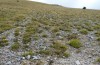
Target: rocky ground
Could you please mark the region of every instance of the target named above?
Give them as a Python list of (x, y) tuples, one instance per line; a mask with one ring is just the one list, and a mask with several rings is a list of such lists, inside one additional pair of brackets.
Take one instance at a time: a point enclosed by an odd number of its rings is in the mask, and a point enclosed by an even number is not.
[[(69, 47), (68, 51), (68, 53), (69, 51), (71, 56), (67, 58), (63, 57), (65, 58), (58, 58), (55, 56), (46, 56), (46, 57), (39, 54), (34, 56), (29, 55), (25, 57), (21, 56), (21, 54), (26, 53), (20, 50), (21, 51), (17, 52), (10, 50), (10, 46), (15, 43), (14, 42), (13, 39), (14, 41), (15, 37), (14, 32), (16, 28), (12, 28), (14, 29), (8, 30), (6, 31), (1, 34), (0, 33), (0, 37), (5, 36), (6, 36), (7, 40), (8, 38), (9, 44), (10, 45), (0, 48), (0, 65), (42, 65), (41, 63), (43, 63), (43, 65), (48, 65), (50, 62), (51, 61), (52, 61), (51, 64), (54, 65), (99, 65), (99, 63), (95, 63), (96, 60), (99, 56), (100, 58), (100, 46), (98, 46), (95, 35), (94, 36), (95, 31), (89, 32), (89, 34), (85, 35), (80, 34), (77, 30), (76, 31), (74, 28), (73, 33), (78, 33), (79, 37), (82, 42), (84, 46), (84, 47), (79, 48), (81, 49), (72, 48), (74, 47)], [(21, 23), (19, 24), (25, 25), (29, 23), (30, 21), (31, 23), (31, 16), (28, 17), (24, 20), (22, 21), (25, 23)], [(62, 38), (64, 33), (64, 35), (67, 35), (67, 33), (63, 31), (61, 32), (62, 36), (59, 36), (58, 39)], [(25, 28), (23, 27), (18, 27), (21, 28), (21, 32), (20, 30), (21, 36), (25, 30)], [(44, 39), (40, 38), (41, 39), (37, 41), (41, 43), (39, 44), (43, 43)], [(19, 39), (18, 37), (20, 43), (22, 43), (21, 37), (19, 35)], [(33, 40), (32, 42), (34, 42)]]
[[(29, 8), (31, 11), (23, 20), (16, 22), (13, 24), (15, 27), (4, 31), (1, 33), (0, 31), (0, 65), (100, 65), (100, 59), (98, 62), (97, 60), (100, 56), (100, 25), (100, 17), (99, 13), (100, 11), (84, 10), (70, 9), (59, 6), (43, 4), (42, 5), (38, 5), (41, 3), (35, 3), (33, 4), (31, 4), (31, 6), (33, 5), (33, 9)], [(76, 47), (70, 45), (69, 43), (72, 39), (76, 39), (80, 40), (81, 44), (83, 45), (78, 48), (74, 48)], [(55, 41), (59, 42), (58, 45), (53, 47)], [(66, 55), (62, 55), (66, 52), (68, 53)], [(13, 45), (17, 43), (19, 45)], [(27, 3), (26, 1), (25, 5)], [(30, 4), (29, 2), (28, 6)], [(60, 52), (58, 51), (61, 50)], [(60, 46), (59, 44), (60, 42)]]

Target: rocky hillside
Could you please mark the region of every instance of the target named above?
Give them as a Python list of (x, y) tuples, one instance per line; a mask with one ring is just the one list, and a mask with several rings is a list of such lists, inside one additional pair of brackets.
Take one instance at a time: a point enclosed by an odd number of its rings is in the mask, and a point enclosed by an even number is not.
[(24, 0), (18, 0), (20, 1), (14, 0), (0, 0), (0, 65), (100, 65), (100, 10), (92, 10), (86, 9), (88, 10), (78, 9), (66, 8), (61, 6), (55, 5), (51, 5), (35, 2), (28, 1)]

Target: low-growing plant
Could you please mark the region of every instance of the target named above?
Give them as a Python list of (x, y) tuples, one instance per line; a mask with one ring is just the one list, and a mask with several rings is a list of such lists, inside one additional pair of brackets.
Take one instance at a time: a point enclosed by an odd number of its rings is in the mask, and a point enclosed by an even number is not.
[(66, 45), (61, 43), (62, 42), (54, 41), (52, 46), (50, 47), (54, 49), (52, 49), (52, 54), (59, 56), (63, 56), (63, 54), (68, 48)]
[(81, 44), (80, 40), (76, 39), (73, 39), (69, 41), (69, 45), (75, 48), (78, 48), (82, 47), (82, 42)]
[(44, 34), (41, 36), (47, 38), (49, 36), (46, 34)]
[(63, 52), (67, 50), (67, 46), (57, 41), (54, 41), (52, 47), (53, 48), (57, 50), (61, 50)]
[(51, 55), (51, 51), (49, 50), (41, 50), (40, 49), (39, 54), (50, 55)]
[(8, 45), (8, 41), (5, 36), (3, 36), (0, 41), (0, 47), (3, 47)]
[(59, 31), (59, 28), (58, 27), (54, 27), (51, 29), (53, 33), (55, 33)]
[(70, 34), (68, 34), (67, 39), (69, 40), (73, 39), (77, 39), (78, 38), (78, 34), (74, 33)]
[(23, 37), (23, 43), (26, 44), (31, 41), (31, 35), (29, 33), (25, 33)]
[(97, 61), (99, 64), (100, 62), (100, 58), (97, 58), (96, 62)]
[(18, 36), (20, 31), (18, 30), (20, 29), (16, 29), (14, 34), (16, 35), (14, 36)]
[(11, 50), (16, 51), (20, 48), (20, 44), (17, 42), (15, 42), (15, 43), (11, 45)]
[(100, 37), (99, 38), (98, 36), (97, 41), (100, 41)]
[(29, 55), (32, 55), (30, 56), (34, 55), (34, 53), (31, 49), (30, 51), (28, 51), (22, 54), (23, 57), (25, 57)]
[(98, 38), (100, 35), (100, 31), (95, 32), (95, 34)]
[(81, 33), (86, 35), (87, 33), (88, 35), (88, 30), (86, 29), (81, 29), (80, 32)]
[(63, 56), (65, 57), (69, 57), (71, 55), (67, 52), (64, 52)]

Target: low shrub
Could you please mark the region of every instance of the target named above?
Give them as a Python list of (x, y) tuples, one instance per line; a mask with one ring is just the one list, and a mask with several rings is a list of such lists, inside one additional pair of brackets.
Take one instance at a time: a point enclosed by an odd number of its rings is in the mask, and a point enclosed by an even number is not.
[(97, 61), (99, 64), (100, 62), (100, 58), (97, 58), (96, 62)]
[(69, 45), (75, 48), (80, 48), (82, 46), (82, 42), (81, 44), (80, 40), (76, 39), (72, 39), (71, 41), (70, 39)]
[(28, 51), (22, 54), (23, 57), (27, 57), (25, 56), (32, 55), (30, 56), (34, 55), (34, 52), (30, 50), (31, 51)]
[(71, 55), (67, 52), (64, 52), (63, 56), (65, 57), (69, 57)]
[(40, 49), (39, 54), (50, 55), (51, 53), (51, 51), (49, 50), (41, 50)]
[(5, 36), (3, 36), (0, 41), (0, 47), (3, 47), (8, 45), (8, 41)]
[(86, 29), (82, 29), (81, 31), (80, 29), (80, 33), (85, 34), (85, 35), (89, 33), (88, 32)]
[(20, 48), (20, 44), (17, 42), (11, 45), (11, 50), (15, 51), (19, 49)]

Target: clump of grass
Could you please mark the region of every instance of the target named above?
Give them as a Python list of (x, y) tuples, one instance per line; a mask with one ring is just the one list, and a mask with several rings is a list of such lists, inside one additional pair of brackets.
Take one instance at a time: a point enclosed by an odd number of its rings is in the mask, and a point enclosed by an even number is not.
[(23, 49), (25, 50), (29, 48), (29, 44), (23, 44)]
[(98, 36), (97, 41), (100, 41), (100, 37), (99, 38)]
[(0, 41), (0, 47), (3, 47), (8, 45), (8, 41), (5, 36), (3, 36)]
[(31, 41), (31, 35), (27, 33), (25, 33), (23, 37), (23, 43), (26, 44)]
[(69, 57), (71, 55), (67, 52), (64, 52), (63, 56), (65, 57)]
[(95, 29), (97, 30), (100, 29), (100, 25), (95, 25), (94, 28)]
[(25, 56), (32, 55), (30, 56), (34, 55), (34, 52), (30, 50), (31, 51), (28, 51), (22, 54), (23, 57), (27, 57)]
[(59, 31), (59, 28), (57, 27), (52, 27), (52, 29), (51, 29), (53, 33), (55, 33)]
[(0, 21), (0, 33), (1, 33), (12, 28), (14, 27), (10, 24), (8, 23), (7, 22), (3, 23), (1, 23)]
[(78, 48), (82, 47), (82, 42), (81, 44), (80, 40), (76, 39), (72, 39), (71, 41), (70, 39), (69, 45), (75, 48)]
[(57, 41), (54, 41), (52, 46), (51, 46), (53, 49), (52, 53), (55, 55), (62, 56), (63, 54), (68, 48), (67, 46)]
[(62, 52), (67, 50), (67, 46), (57, 41), (54, 41), (52, 47), (57, 50), (61, 50)]
[(41, 36), (47, 38), (49, 36), (46, 34), (44, 34)]
[(99, 64), (100, 62), (100, 58), (97, 58), (96, 62), (97, 61)]
[(67, 36), (68, 41), (69, 40), (74, 39), (76, 39), (78, 38), (78, 34), (74, 33), (70, 34)]
[(26, 18), (25, 17), (23, 14), (19, 14), (17, 15), (12, 19), (15, 21), (21, 21)]
[(44, 62), (40, 60), (39, 60), (36, 65), (44, 65)]
[(19, 35), (19, 29), (16, 29), (14, 35), (17, 36)]
[(87, 33), (88, 35), (88, 30), (86, 29), (81, 29), (80, 32), (81, 33), (86, 35)]
[(100, 35), (100, 31), (95, 32), (95, 34), (98, 38)]
[(11, 45), (11, 50), (15, 51), (19, 49), (20, 48), (20, 44), (17, 42), (15, 42), (15, 43)]
[(39, 54), (50, 55), (51, 55), (51, 51), (49, 50), (41, 50), (40, 49)]

